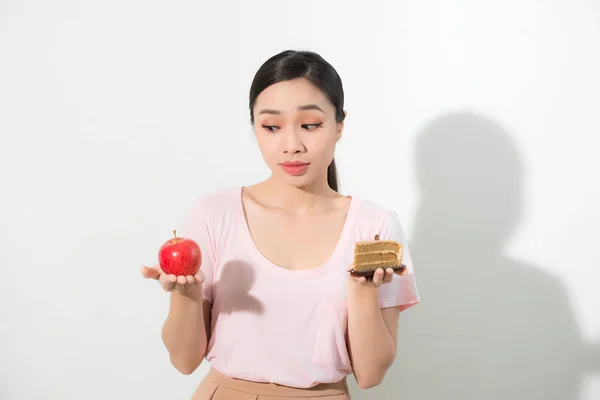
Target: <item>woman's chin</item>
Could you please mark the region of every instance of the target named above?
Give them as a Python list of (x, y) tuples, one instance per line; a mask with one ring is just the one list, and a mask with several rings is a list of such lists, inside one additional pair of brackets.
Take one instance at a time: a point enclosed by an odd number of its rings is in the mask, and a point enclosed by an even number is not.
[(298, 175), (293, 175), (287, 174), (284, 172), (273, 177), (278, 180), (278, 181), (286, 185), (291, 186), (297, 188), (301, 188), (313, 185), (316, 180), (308, 174)]

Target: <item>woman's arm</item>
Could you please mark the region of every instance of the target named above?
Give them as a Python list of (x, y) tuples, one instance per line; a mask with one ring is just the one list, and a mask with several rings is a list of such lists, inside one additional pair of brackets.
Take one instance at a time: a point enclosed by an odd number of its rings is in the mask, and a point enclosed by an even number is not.
[(210, 338), (211, 303), (202, 299), (202, 288), (198, 287), (197, 291), (192, 294), (171, 293), (169, 313), (162, 330), (162, 339), (169, 353), (172, 365), (180, 372), (187, 375), (192, 374), (201, 363), (205, 356), (208, 342)]
[(348, 343), (354, 374), (360, 388), (370, 388), (381, 383), (387, 371), (392, 364), (396, 356), (399, 308), (393, 307), (381, 309), (378, 298), (378, 287), (370, 283), (361, 283), (350, 277), (348, 299)]
[(196, 274), (199, 278), (192, 289), (188, 292), (182, 293), (171, 293), (169, 313), (162, 330), (162, 339), (169, 353), (172, 365), (183, 374), (192, 374), (202, 362), (206, 354), (211, 332), (212, 288), (214, 270), (216, 262), (216, 247), (208, 220), (205, 211), (205, 204), (203, 198), (198, 198), (187, 215), (179, 231), (180, 237), (184, 237), (194, 240), (199, 246), (202, 251), (202, 261), (200, 269)]

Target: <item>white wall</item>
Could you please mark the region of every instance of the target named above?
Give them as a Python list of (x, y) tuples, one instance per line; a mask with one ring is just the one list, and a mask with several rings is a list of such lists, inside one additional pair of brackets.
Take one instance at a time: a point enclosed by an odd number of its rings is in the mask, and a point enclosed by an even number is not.
[(596, 243), (600, 235), (599, 120), (600, 86), (600, 5), (591, 1), (398, 1), (394, 2), (284, 1), (9, 1), (0, 4), (0, 241), (0, 398), (5, 399), (187, 399), (208, 369), (204, 364), (191, 376), (180, 375), (171, 367), (159, 335), (167, 310), (168, 295), (139, 276), (139, 265), (156, 262), (157, 248), (171, 233), (196, 195), (263, 179), (267, 175), (250, 130), (246, 96), (254, 72), (266, 58), (286, 48), (315, 50), (331, 61), (344, 79), (349, 114), (344, 138), (337, 151), (343, 190), (398, 209), (411, 239), (422, 303), (401, 316), (399, 359), (382, 386), (365, 392), (354, 389), (354, 399), (493, 399), (591, 400), (600, 398), (600, 258)]

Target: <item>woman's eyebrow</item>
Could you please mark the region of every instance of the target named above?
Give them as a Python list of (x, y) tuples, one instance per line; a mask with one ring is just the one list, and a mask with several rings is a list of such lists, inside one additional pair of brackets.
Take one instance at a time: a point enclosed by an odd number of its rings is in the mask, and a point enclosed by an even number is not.
[[(301, 111), (310, 110), (316, 110), (321, 112), (324, 113), (323, 109), (317, 105), (315, 104), (307, 104), (309, 105), (304, 105), (297, 107), (297, 110)], [(258, 113), (259, 115), (263, 114), (280, 115), (282, 111), (271, 109), (263, 109)]]

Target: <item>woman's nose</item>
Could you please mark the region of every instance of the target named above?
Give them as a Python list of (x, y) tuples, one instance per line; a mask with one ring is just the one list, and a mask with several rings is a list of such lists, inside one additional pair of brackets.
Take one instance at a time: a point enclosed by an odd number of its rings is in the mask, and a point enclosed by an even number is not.
[(294, 154), (305, 151), (305, 148), (299, 134), (293, 130), (289, 130), (291, 131), (286, 132), (284, 136), (283, 151), (287, 154)]

